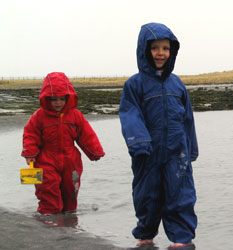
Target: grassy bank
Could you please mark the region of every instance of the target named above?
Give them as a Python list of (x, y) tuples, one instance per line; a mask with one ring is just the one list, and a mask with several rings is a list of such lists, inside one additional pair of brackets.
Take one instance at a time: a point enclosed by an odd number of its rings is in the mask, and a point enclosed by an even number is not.
[[(129, 77), (93, 77), (91, 78), (70, 78), (70, 80), (74, 86), (75, 87), (83, 88), (96, 87), (122, 87), (124, 83), (128, 78)], [(0, 80), (0, 90), (3, 89), (16, 89), (35, 88), (40, 88), (42, 84), (43, 80), (44, 79), (3, 79), (5, 80)]]
[[(195, 75), (181, 75), (180, 77), (184, 84), (188, 86), (188, 85), (217, 84), (229, 84), (229, 83), (233, 84), (233, 69), (232, 71), (228, 71), (211, 73)], [(86, 78), (69, 78), (74, 86), (79, 88), (84, 87), (122, 87), (124, 83), (129, 77), (92, 77)], [(15, 89), (36, 88), (40, 88), (42, 83), (43, 79), (2, 79), (0, 82), (0, 89)]]
[(216, 85), (223, 84), (233, 84), (233, 70), (231, 71), (218, 72), (210, 73), (195, 75), (186, 75), (180, 76), (181, 80), (187, 85), (193, 85), (218, 84)]

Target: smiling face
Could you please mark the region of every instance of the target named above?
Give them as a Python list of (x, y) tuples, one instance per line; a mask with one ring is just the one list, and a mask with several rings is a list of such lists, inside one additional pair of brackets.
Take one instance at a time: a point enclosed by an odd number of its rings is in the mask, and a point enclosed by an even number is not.
[(56, 112), (61, 112), (61, 111), (64, 107), (66, 103), (66, 96), (61, 96), (59, 97), (51, 97), (50, 99), (52, 107), (54, 108)]
[(170, 55), (170, 43), (168, 39), (164, 39), (160, 40), (156, 40), (152, 41), (151, 46), (151, 53), (153, 60), (154, 63), (157, 69), (161, 69), (164, 66), (168, 59)]

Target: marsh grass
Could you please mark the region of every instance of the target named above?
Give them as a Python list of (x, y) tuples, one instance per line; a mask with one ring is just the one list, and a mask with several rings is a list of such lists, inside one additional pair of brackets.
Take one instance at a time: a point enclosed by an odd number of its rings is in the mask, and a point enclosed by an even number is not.
[[(233, 83), (233, 70), (231, 71), (218, 72), (195, 75), (181, 75), (180, 77), (184, 84), (189, 85), (215, 84), (226, 84)], [(69, 78), (74, 86), (79, 88), (84, 87), (88, 88), (95, 87), (110, 87), (108, 88), (115, 87), (122, 87), (125, 82), (129, 77), (84, 77), (80, 78)], [(36, 88), (40, 88), (43, 81), (43, 79), (17, 79), (9, 80), (3, 79), (5, 80), (0, 80), (0, 89), (15, 89)]]
[[(75, 87), (122, 87), (124, 83), (128, 78), (129, 77), (91, 77), (89, 78), (83, 77), (81, 78), (70, 78), (70, 80), (74, 86)], [(41, 88), (42, 83), (44, 79), (8, 79), (10, 80), (3, 79), (5, 80), (0, 80), (0, 89), (17, 89), (36, 88)]]
[(195, 75), (186, 75), (180, 76), (181, 80), (187, 85), (193, 85), (198, 84), (196, 85), (207, 84), (226, 84), (233, 83), (233, 70), (231, 71), (218, 72), (210, 73)]

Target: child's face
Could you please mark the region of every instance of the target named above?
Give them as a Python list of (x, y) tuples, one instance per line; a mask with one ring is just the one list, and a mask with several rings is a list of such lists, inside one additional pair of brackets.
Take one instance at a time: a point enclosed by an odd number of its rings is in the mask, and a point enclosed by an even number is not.
[(168, 39), (164, 39), (160, 40), (154, 40), (151, 44), (151, 52), (154, 63), (157, 69), (160, 69), (164, 66), (168, 59), (170, 55), (170, 43)]
[(62, 110), (66, 103), (66, 98), (65, 96), (61, 96), (59, 97), (51, 97), (50, 99), (52, 107), (54, 108), (56, 112), (60, 112)]

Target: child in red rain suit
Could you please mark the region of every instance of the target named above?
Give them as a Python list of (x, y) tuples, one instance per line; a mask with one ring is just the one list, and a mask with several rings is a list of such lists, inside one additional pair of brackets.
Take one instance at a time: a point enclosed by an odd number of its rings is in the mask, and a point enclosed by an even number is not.
[(23, 147), (22, 156), (26, 158), (27, 162), (34, 161), (37, 168), (43, 168), (43, 183), (35, 185), (36, 189), (36, 195), (39, 200), (38, 212), (45, 214), (52, 214), (64, 211), (69, 211), (76, 210), (77, 206), (77, 198), (80, 185), (80, 180), (83, 169), (81, 154), (73, 142), (76, 142), (90, 160), (98, 160), (105, 154), (97, 136), (89, 124), (80, 111), (76, 109), (78, 101), (77, 95), (71, 83), (64, 73), (55, 72), (47, 75), (44, 80), (39, 98), (40, 100), (40, 107), (31, 117), (24, 128), (23, 141)]

